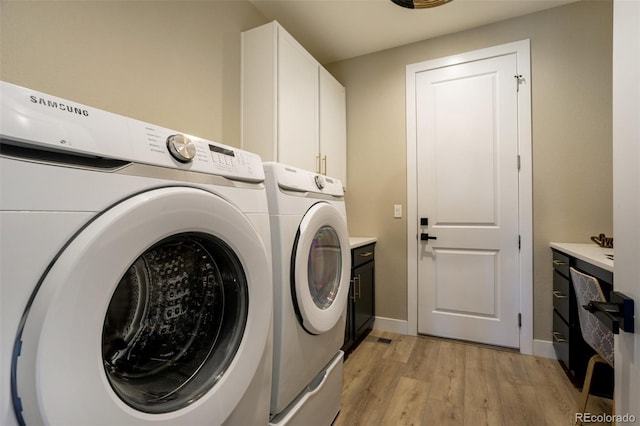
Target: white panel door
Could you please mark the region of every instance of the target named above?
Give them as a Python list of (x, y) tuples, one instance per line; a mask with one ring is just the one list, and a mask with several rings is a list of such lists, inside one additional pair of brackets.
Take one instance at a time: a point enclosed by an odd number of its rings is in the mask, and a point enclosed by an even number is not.
[[(427, 334), (510, 347), (519, 347), (518, 191), (518, 159), (516, 55), (511, 54), (423, 71), (416, 76), (417, 150), (417, 205), (419, 217), (428, 219), (428, 225), (420, 224), (418, 239), (418, 333)], [(434, 237), (438, 239), (421, 240), (420, 235)]]
[(640, 298), (640, 223), (640, 125), (640, 83), (637, 78), (640, 73), (640, 2), (634, 1), (615, 0), (613, 4), (613, 131), (613, 181), (615, 260), (615, 290), (635, 299), (635, 333), (621, 332), (615, 338), (615, 412), (618, 416), (616, 424), (640, 424), (640, 319), (638, 313), (638, 305)]
[(307, 170), (319, 172), (318, 167), (319, 162), (317, 157), (319, 149), (318, 130), (318, 91), (319, 81), (318, 72), (319, 66), (316, 60), (294, 39), (286, 31), (279, 30), (278, 57), (278, 130), (278, 161), (287, 164)]

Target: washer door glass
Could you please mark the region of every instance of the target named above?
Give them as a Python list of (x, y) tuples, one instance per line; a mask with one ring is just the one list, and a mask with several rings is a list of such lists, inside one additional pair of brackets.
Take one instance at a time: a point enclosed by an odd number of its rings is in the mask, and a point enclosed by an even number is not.
[(238, 259), (224, 242), (211, 236), (188, 233), (174, 236), (161, 241), (146, 251), (130, 266), (117, 286), (107, 310), (102, 337), (102, 352), (105, 371), (111, 385), (120, 398), (129, 405), (139, 410), (154, 413), (174, 411), (197, 399), (215, 384), (225, 372), (238, 350), (247, 318), (247, 283)]
[(314, 235), (309, 253), (308, 270), (308, 285), (311, 296), (316, 306), (321, 309), (327, 309), (334, 301), (338, 291), (340, 283), (342, 264), (342, 257), (340, 243), (336, 231), (330, 226), (322, 226)]
[[(178, 425), (225, 424), (253, 386), (263, 386), (255, 377), (263, 377), (271, 349), (271, 324), (273, 300), (271, 261), (262, 239), (268, 228), (267, 211), (250, 218), (222, 197), (198, 188), (173, 186), (153, 189), (125, 199), (95, 216), (65, 245), (35, 289), (19, 330), (20, 347), (11, 360), (11, 391), (19, 424), (174, 424)], [(264, 234), (257, 231), (256, 223), (262, 225)]]

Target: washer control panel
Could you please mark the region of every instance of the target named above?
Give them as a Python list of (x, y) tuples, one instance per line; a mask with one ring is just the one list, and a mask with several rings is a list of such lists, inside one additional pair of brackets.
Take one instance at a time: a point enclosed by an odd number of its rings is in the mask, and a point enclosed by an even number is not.
[(256, 154), (112, 113), (8, 83), (0, 81), (0, 135), (4, 138), (26, 145), (39, 146), (44, 149), (140, 163), (223, 176), (231, 179), (252, 182), (264, 182), (264, 173), (261, 158)]
[(201, 172), (221, 175), (239, 180), (254, 181), (264, 181), (264, 173), (261, 159), (258, 155), (222, 144), (181, 133), (177, 134), (172, 130), (131, 119), (130, 125), (132, 138), (134, 142), (134, 153), (138, 161)]

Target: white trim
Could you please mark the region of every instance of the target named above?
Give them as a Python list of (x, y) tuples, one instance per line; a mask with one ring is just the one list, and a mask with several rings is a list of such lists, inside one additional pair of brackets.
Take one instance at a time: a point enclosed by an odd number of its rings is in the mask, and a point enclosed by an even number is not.
[(533, 339), (533, 355), (539, 357), (551, 359), (557, 359), (557, 357), (553, 346), (553, 342), (545, 340)]
[(391, 332), (406, 335), (408, 334), (407, 321), (403, 320), (399, 320), (391, 318), (379, 317), (375, 317), (373, 329), (380, 331)]
[(406, 69), (407, 156), (407, 283), (407, 334), (417, 335), (418, 310), (417, 303), (417, 246), (415, 238), (418, 232), (417, 199), (416, 128), (415, 79), (418, 73), (432, 69), (513, 53), (517, 55), (517, 68), (524, 81), (520, 88), (518, 100), (518, 126), (520, 165), (519, 184), (519, 216), (521, 243), (519, 272), (520, 276), (520, 311), (522, 315), (522, 325), (520, 333), (520, 352), (524, 354), (533, 354), (533, 263), (532, 207), (531, 102), (530, 43), (528, 39), (479, 50), (408, 65)]

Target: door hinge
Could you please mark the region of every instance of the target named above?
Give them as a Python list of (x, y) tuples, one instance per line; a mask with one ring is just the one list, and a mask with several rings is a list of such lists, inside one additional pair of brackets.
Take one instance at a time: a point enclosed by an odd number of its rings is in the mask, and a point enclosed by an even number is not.
[(526, 81), (524, 77), (520, 74), (516, 74), (518, 75), (514, 75), (514, 77), (516, 80), (516, 91), (519, 92), (519, 89), (520, 85), (525, 83)]
[(521, 328), (522, 326), (522, 317), (521, 313), (518, 313), (518, 327)]
[(517, 170), (520, 171), (521, 167), (521, 156), (519, 155), (517, 155)]

